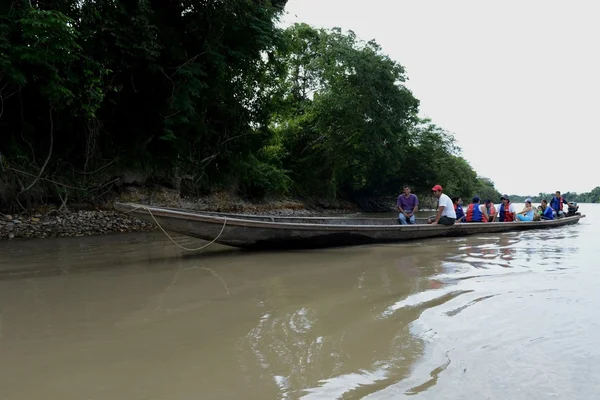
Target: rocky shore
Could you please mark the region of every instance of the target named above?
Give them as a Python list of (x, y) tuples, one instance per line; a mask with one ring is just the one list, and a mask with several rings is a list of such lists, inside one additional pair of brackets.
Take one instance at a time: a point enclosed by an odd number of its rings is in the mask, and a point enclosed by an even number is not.
[(179, 191), (163, 188), (144, 188), (132, 187), (110, 202), (100, 206), (91, 207), (68, 206), (72, 211), (60, 211), (50, 205), (28, 213), (0, 213), (0, 239), (25, 239), (74, 236), (76, 237), (98, 235), (116, 232), (144, 232), (159, 229), (153, 225), (113, 210), (111, 205), (114, 201), (163, 206), (202, 211), (231, 212), (249, 214), (268, 214), (306, 216), (325, 215), (347, 215), (356, 214), (360, 211), (355, 205), (345, 202), (322, 203), (316, 202), (308, 202), (292, 199), (267, 199), (257, 202), (248, 201), (227, 193), (219, 193), (197, 198), (181, 198)]
[(69, 236), (87, 236), (117, 232), (151, 231), (156, 228), (152, 225), (120, 213), (107, 210), (93, 210), (87, 211), (67, 212), (63, 213), (53, 212), (46, 214), (34, 214), (0, 215), (0, 239), (33, 238), (64, 237)]
[[(332, 201), (286, 198), (266, 198), (259, 201), (248, 200), (229, 192), (217, 192), (206, 196), (191, 198), (182, 196), (178, 190), (161, 187), (150, 187), (132, 186), (125, 189), (117, 196), (102, 204), (90, 205), (68, 205), (68, 209), (59, 212), (56, 206), (48, 205), (25, 213), (9, 213), (0, 211), (0, 240), (13, 239), (25, 239), (59, 237), (78, 237), (120, 232), (143, 232), (154, 231), (158, 229), (154, 224), (144, 222), (128, 215), (117, 212), (113, 207), (114, 202), (132, 203), (200, 211), (224, 212), (246, 214), (263, 214), (287, 216), (328, 216), (335, 215), (358, 216), (361, 212), (357, 205), (343, 200)], [(379, 199), (383, 205), (390, 204), (389, 211), (394, 211), (395, 198)], [(429, 203), (422, 201), (423, 207)]]

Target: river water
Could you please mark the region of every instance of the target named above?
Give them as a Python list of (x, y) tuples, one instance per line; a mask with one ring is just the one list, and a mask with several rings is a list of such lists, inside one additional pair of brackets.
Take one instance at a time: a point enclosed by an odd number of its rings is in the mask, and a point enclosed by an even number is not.
[[(308, 399), (394, 399), (408, 397), (427, 399), (595, 399), (600, 395), (600, 277), (600, 205), (583, 205), (580, 209), (589, 216), (577, 225), (551, 230), (321, 250), (251, 253), (215, 245), (201, 252), (184, 254), (160, 233), (0, 242), (0, 400), (60, 399), (69, 400)], [(202, 242), (178, 237), (189, 246)]]

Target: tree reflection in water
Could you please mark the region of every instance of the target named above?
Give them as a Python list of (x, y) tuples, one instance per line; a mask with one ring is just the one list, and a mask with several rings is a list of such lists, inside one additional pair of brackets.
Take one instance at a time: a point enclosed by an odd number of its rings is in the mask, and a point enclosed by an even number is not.
[(433, 252), (431, 248), (417, 248), (403, 249), (382, 247), (380, 251), (386, 253), (367, 261), (372, 265), (350, 266), (337, 275), (335, 282), (312, 282), (312, 290), (288, 277), (269, 278), (255, 304), (262, 310), (260, 319), (238, 344), (241, 367), (249, 386), (255, 390), (269, 386), (278, 390), (280, 398), (336, 398), (342, 395), (358, 398), (400, 381), (408, 376), (414, 363), (423, 354), (425, 341), (411, 331), (411, 325), (426, 310), (444, 303), (458, 294), (443, 293), (420, 302), (394, 307), (408, 298), (431, 288), (430, 277), (441, 271), (440, 253)]

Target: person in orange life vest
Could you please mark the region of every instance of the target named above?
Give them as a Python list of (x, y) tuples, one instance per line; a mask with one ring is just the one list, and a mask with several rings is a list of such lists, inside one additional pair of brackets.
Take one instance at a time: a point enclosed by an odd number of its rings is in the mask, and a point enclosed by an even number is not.
[(490, 222), (494, 222), (497, 212), (495, 206), (491, 201), (490, 199), (486, 199), (485, 202), (485, 206), (489, 217), (488, 221)]
[(465, 216), (464, 211), (462, 207), (462, 199), (459, 197), (453, 197), (452, 199), (454, 206), (456, 217), (456, 223), (465, 222)]
[(509, 196), (505, 194), (501, 198), (502, 203), (498, 209), (498, 222), (514, 222), (516, 218), (516, 210), (514, 206), (510, 201)]
[(551, 199), (550, 204), (550, 206), (554, 211), (555, 216), (559, 218), (564, 216), (565, 214), (563, 210), (563, 204), (568, 204), (567, 200), (562, 197), (560, 191), (556, 191), (555, 196)]
[(485, 206), (480, 203), (480, 198), (476, 195), (472, 200), (472, 202), (467, 209), (466, 216), (466, 222), (482, 222), (487, 223), (489, 220), (489, 215), (487, 214), (487, 210)]

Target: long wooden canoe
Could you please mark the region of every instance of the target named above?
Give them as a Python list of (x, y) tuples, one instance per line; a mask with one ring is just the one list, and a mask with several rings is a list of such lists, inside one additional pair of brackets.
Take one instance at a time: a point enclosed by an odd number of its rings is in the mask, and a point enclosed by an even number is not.
[(471, 223), (457, 224), (453, 226), (431, 225), (426, 224), (426, 219), (417, 219), (416, 225), (400, 225), (396, 219), (390, 218), (303, 217), (291, 217), (216, 213), (184, 210), (127, 203), (115, 203), (115, 209), (144, 221), (153, 223), (157, 222), (167, 231), (241, 248), (309, 248), (395, 242), (418, 239), (448, 236), (461, 236), (522, 230), (554, 228), (578, 223), (586, 215), (577, 215), (550, 221), (497, 223)]

